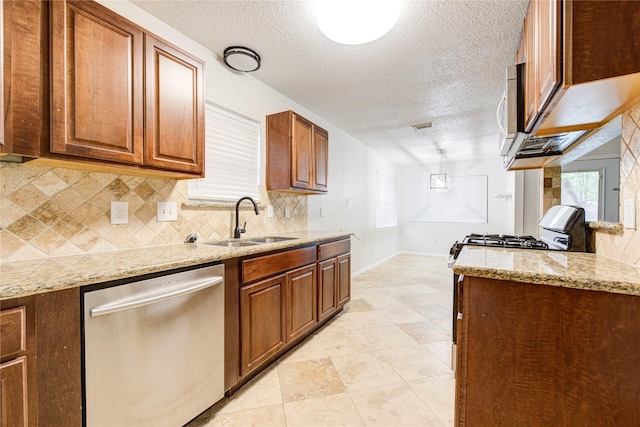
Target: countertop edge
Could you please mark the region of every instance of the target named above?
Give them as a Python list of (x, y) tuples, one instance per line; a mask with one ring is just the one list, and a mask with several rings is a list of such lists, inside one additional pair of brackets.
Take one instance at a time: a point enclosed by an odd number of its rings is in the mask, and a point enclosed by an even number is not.
[(640, 268), (593, 253), (537, 250), (477, 247), (465, 246), (453, 265), (453, 270), (456, 274), (492, 279), (594, 291), (640, 296)]
[[(307, 232), (276, 233), (280, 236), (300, 236), (293, 240), (232, 248), (212, 246), (205, 243), (188, 243), (115, 251), (101, 254), (97, 253), (18, 261), (0, 261), (0, 267), (3, 271), (0, 275), (0, 301), (22, 297), (26, 297), (55, 291), (134, 277), (182, 268), (259, 254), (273, 251), (291, 249), (321, 242), (348, 238), (353, 234), (349, 232), (322, 232), (311, 231)], [(59, 276), (43, 274), (39, 277), (33, 273), (33, 265), (47, 266), (47, 270), (56, 271), (56, 267), (72, 261), (82, 264), (82, 257), (91, 261), (87, 262), (97, 270), (77, 274), (63, 273)], [(155, 263), (155, 260), (147, 263), (143, 260), (135, 263), (135, 254), (142, 254), (146, 251), (159, 252), (163, 250), (178, 252), (174, 258)], [(98, 271), (96, 264), (101, 256), (108, 258), (134, 259), (133, 264)], [(8, 274), (7, 269), (11, 266), (17, 270)], [(192, 253), (198, 250), (200, 254)]]

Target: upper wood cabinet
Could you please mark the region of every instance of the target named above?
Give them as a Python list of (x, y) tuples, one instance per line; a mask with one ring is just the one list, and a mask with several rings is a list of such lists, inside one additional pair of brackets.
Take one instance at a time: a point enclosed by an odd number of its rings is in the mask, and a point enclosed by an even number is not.
[(42, 144), (48, 143), (49, 139), (48, 113), (49, 87), (47, 80), (48, 72), (48, 40), (47, 36), (48, 20), (48, 3), (30, 0), (15, 0), (13, 1), (2, 1), (0, 5), (0, 16), (2, 23), (0, 34), (2, 49), (0, 73), (1, 86), (0, 91), (2, 106), (2, 119), (0, 123), (0, 155), (11, 154), (33, 157), (39, 156)]
[(51, 151), (55, 153), (142, 165), (143, 153), (143, 33), (137, 26), (93, 2), (56, 1), (51, 3), (52, 40), (52, 131)]
[(203, 157), (205, 128), (204, 95), (204, 65), (200, 60), (153, 36), (145, 33), (145, 62), (146, 116), (145, 149), (144, 164), (156, 167), (194, 173), (202, 175), (204, 164)]
[(20, 0), (2, 3), (3, 37), (3, 137), (0, 152), (35, 158), (34, 163), (65, 167), (73, 167), (110, 172), (185, 178), (202, 177), (204, 168), (204, 63), (96, 2), (77, 0), (55, 1)]
[(266, 176), (267, 190), (288, 191), (309, 194), (328, 192), (328, 132), (292, 111), (287, 111), (267, 116), (267, 155)]
[(165, 42), (108, 9), (94, 2), (67, 0), (52, 3), (52, 106), (53, 138), (51, 144), (52, 153), (125, 163), (201, 176), (203, 172), (204, 132), (204, 64), (196, 58)]
[(602, 125), (640, 101), (640, 40), (637, 36), (637, 30), (640, 26), (640, 8), (637, 1), (531, 0), (523, 29), (523, 39), (517, 58), (525, 61), (525, 129), (537, 136), (551, 135), (573, 131), (594, 129)]

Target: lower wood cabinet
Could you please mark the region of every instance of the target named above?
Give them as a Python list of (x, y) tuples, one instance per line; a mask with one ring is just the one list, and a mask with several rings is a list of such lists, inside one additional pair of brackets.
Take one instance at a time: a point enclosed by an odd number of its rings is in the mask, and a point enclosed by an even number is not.
[(337, 259), (331, 259), (329, 260), (318, 263), (318, 280), (319, 286), (318, 295), (318, 314), (319, 320), (324, 320), (333, 314), (337, 309), (336, 291), (337, 275)]
[(225, 319), (226, 323), (225, 342), (225, 387), (229, 390), (234, 390), (278, 357), (294, 346), (333, 316), (350, 300), (350, 239), (336, 241), (283, 250), (261, 255), (225, 261)]
[(640, 296), (465, 276), (458, 309), (462, 314), (457, 333), (456, 426), (640, 426), (640, 340)]
[(316, 265), (312, 264), (287, 273), (286, 278), (286, 296), (287, 340), (288, 342), (292, 341), (314, 327), (318, 320), (316, 307), (317, 303), (316, 298), (317, 293), (316, 286)]
[(284, 274), (243, 287), (240, 291), (241, 349), (241, 370), (240, 375), (245, 375), (253, 369), (283, 348), (286, 343), (285, 322), (285, 301), (286, 277)]
[(345, 254), (336, 258), (338, 275), (337, 284), (337, 307), (340, 308), (344, 306), (350, 299), (350, 289), (351, 265), (350, 261), (351, 259), (350, 254)]
[[(29, 426), (29, 412), (28, 395), (29, 389), (27, 375), (27, 343), (26, 306), (20, 306), (11, 309), (0, 311), (0, 361), (0, 404), (0, 427)], [(31, 348), (31, 354), (33, 354), (33, 348)]]

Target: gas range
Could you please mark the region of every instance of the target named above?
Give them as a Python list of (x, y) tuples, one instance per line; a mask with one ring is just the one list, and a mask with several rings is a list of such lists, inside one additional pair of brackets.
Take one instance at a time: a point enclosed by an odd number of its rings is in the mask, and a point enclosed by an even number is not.
[(452, 267), (463, 246), (469, 245), (476, 246), (485, 246), (511, 248), (534, 249), (549, 249), (549, 245), (545, 242), (532, 236), (521, 236), (492, 234), (469, 234), (460, 241), (455, 242), (450, 249), (448, 263), (449, 267)]

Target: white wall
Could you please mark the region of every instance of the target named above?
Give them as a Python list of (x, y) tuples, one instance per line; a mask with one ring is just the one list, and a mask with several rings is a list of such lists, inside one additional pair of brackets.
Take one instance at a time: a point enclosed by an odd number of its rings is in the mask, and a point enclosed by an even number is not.
[(376, 230), (377, 170), (388, 176), (395, 177), (395, 166), (378, 154), (362, 144), (345, 143), (351, 138), (340, 132), (330, 134), (329, 195), (308, 198), (309, 209), (308, 213), (309, 227), (313, 229), (339, 229), (351, 231), (356, 235), (352, 239), (352, 271), (356, 272), (389, 257), (397, 252), (398, 227), (394, 227)]
[(428, 179), (430, 173), (437, 173), (439, 164), (407, 165), (398, 168), (397, 172), (399, 195), (399, 224), (400, 228), (399, 249), (405, 252), (412, 252), (439, 255), (446, 255), (454, 242), (471, 233), (482, 233), (515, 234), (513, 196), (510, 202), (493, 196), (497, 194), (513, 194), (515, 190), (515, 173), (504, 171), (501, 158), (496, 154), (495, 156), (451, 163), (443, 163), (443, 171), (452, 176), (488, 175), (488, 223), (434, 222), (415, 222), (411, 220), (413, 189), (413, 180), (422, 178)]
[[(207, 97), (243, 112), (261, 121), (263, 132), (263, 143), (261, 169), (262, 181), (264, 185), (265, 157), (264, 143), (265, 115), (287, 110), (293, 110), (329, 131), (329, 195), (308, 196), (309, 216), (309, 228), (321, 230), (345, 230), (355, 233), (356, 237), (352, 239), (352, 270), (357, 271), (397, 252), (397, 228), (375, 232), (376, 170), (386, 171), (392, 177), (396, 168), (388, 161), (360, 142), (325, 120), (248, 74), (234, 72), (228, 69), (216, 55), (201, 45), (129, 2), (100, 0), (101, 3), (123, 16), (205, 61), (205, 88)], [(324, 216), (320, 218), (320, 207), (323, 207)], [(345, 207), (345, 199), (349, 199), (349, 206)]]

